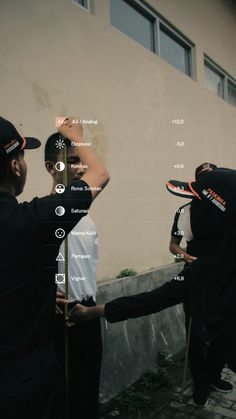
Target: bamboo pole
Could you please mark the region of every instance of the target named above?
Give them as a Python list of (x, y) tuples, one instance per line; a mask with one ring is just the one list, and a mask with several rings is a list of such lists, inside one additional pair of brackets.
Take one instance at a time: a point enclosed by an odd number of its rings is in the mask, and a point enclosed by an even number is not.
[[(68, 266), (68, 236), (66, 236), (64, 242), (64, 256), (65, 262), (64, 260), (65, 276), (65, 297), (68, 301), (69, 291), (69, 287)], [(65, 376), (66, 380), (67, 400), (67, 409), (69, 408), (68, 403), (68, 395), (69, 373), (69, 368), (68, 361), (69, 363), (68, 354), (68, 328), (65, 326)], [(65, 187), (68, 185), (67, 170), (67, 148), (66, 144), (63, 150), (63, 160), (65, 167), (63, 173), (63, 183)], [(68, 315), (68, 306), (66, 303), (64, 311), (64, 316), (65, 320)]]

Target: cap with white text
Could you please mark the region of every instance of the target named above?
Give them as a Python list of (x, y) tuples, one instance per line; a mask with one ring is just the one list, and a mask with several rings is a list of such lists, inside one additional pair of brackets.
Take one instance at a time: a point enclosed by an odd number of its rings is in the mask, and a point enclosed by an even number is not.
[(166, 187), (169, 192), (180, 197), (193, 199), (194, 198), (208, 202), (223, 213), (236, 213), (236, 170), (225, 168), (218, 168), (208, 172), (195, 181), (185, 182), (174, 180), (167, 181)]
[(0, 159), (6, 159), (11, 157), (14, 152), (18, 150), (29, 149), (35, 149), (40, 147), (41, 143), (38, 139), (31, 137), (27, 137), (21, 136), (12, 123), (4, 118), (0, 117)]

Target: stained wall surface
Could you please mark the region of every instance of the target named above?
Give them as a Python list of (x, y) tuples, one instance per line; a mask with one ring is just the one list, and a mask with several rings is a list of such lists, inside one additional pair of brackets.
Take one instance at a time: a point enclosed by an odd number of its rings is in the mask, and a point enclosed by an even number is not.
[[(90, 140), (106, 163), (111, 175), (111, 182), (93, 205), (91, 212), (100, 236), (100, 261), (98, 279), (104, 279), (116, 275), (121, 269), (129, 267), (141, 272), (149, 268), (173, 262), (173, 258), (168, 251), (169, 236), (175, 209), (185, 201), (169, 195), (165, 188), (166, 180), (173, 178), (191, 180), (196, 166), (206, 160), (227, 167), (235, 168), (235, 130), (236, 108), (204, 88), (203, 54), (205, 53), (228, 73), (236, 79), (236, 57), (235, 50), (236, 28), (236, 6), (232, 0), (150, 0), (145, 3), (159, 13), (194, 44), (195, 67), (193, 79), (187, 76), (110, 24), (109, 0), (90, 0), (90, 12), (69, 0), (14, 0), (8, 1), (0, 0), (0, 67), (1, 115), (13, 121), (24, 134), (37, 136), (45, 143), (47, 136), (55, 130), (54, 122), (55, 116), (75, 115), (85, 119), (98, 120), (98, 125), (85, 125), (85, 137)], [(51, 191), (51, 180), (43, 166), (43, 148), (36, 152), (28, 152), (28, 183), (20, 200), (30, 199), (36, 195), (41, 196)], [(183, 119), (185, 124), (177, 125), (171, 122), (175, 119)], [(176, 147), (176, 141), (184, 141), (184, 147)]]

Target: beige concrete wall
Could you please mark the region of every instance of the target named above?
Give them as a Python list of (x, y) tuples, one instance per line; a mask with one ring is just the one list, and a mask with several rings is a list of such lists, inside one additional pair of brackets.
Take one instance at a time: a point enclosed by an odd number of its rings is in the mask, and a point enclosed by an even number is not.
[[(110, 25), (108, 0), (91, 0), (91, 14), (85, 11), (70, 0), (14, 0), (8, 1), (0, 0), (0, 73), (1, 107), (0, 114), (21, 125), (24, 134), (38, 135), (43, 142), (54, 129), (54, 117), (74, 114), (87, 119), (98, 119), (98, 126), (86, 126), (86, 137), (90, 139), (106, 162), (111, 174), (110, 184), (94, 204), (91, 213), (97, 225), (100, 237), (100, 259), (99, 278), (106, 278), (117, 273), (123, 268), (130, 267), (140, 271), (174, 261), (168, 252), (169, 233), (175, 209), (185, 201), (171, 196), (166, 192), (165, 183), (169, 178), (192, 179), (195, 166), (204, 161), (210, 161), (222, 166), (235, 167), (235, 130), (236, 108), (204, 89), (203, 70), (203, 51), (236, 78), (235, 40), (236, 36), (236, 8), (230, 0), (149, 0), (150, 4), (196, 44), (197, 80), (191, 79)], [(28, 184), (21, 199), (29, 199), (35, 195), (41, 196), (50, 191), (51, 181), (43, 167), (43, 150), (29, 153)], [(186, 122), (181, 126), (174, 126), (171, 122), (173, 118), (183, 118)], [(176, 148), (175, 142), (180, 139), (185, 141), (184, 148)], [(184, 169), (173, 168), (176, 163), (184, 163)]]

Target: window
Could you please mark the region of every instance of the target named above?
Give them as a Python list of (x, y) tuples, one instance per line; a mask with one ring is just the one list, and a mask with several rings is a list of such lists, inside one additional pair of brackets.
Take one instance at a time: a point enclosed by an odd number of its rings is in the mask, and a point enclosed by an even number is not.
[(83, 7), (87, 9), (89, 9), (89, 0), (72, 0), (77, 4), (78, 4)]
[(212, 92), (223, 98), (223, 76), (214, 69), (210, 67), (211, 66), (207, 63), (205, 63), (204, 71), (205, 73), (205, 87), (209, 89)]
[(235, 106), (236, 106), (236, 82), (235, 84), (230, 81), (228, 81), (228, 99), (229, 103), (230, 103)]
[(205, 56), (204, 61), (205, 85), (206, 88), (220, 97), (227, 101), (232, 105), (236, 106), (236, 81), (227, 73), (216, 64), (209, 58)]
[(190, 63), (190, 59), (191, 49), (188, 45), (183, 42), (176, 36), (170, 31), (161, 24), (160, 27), (160, 56), (168, 62), (177, 68), (184, 73), (190, 76), (191, 74)]
[(112, 25), (119, 29), (132, 38), (141, 44), (145, 47), (153, 51), (154, 49), (154, 27), (153, 23), (154, 19), (138, 7), (134, 7), (135, 4), (126, 0), (110, 0), (110, 5), (111, 21)]
[(129, 36), (148, 49), (155, 53), (182, 72), (191, 77), (193, 77), (192, 64), (192, 54), (193, 44), (189, 41), (181, 34), (169, 23), (150, 7), (142, 2), (142, 0), (110, 0), (110, 6), (111, 24)]

